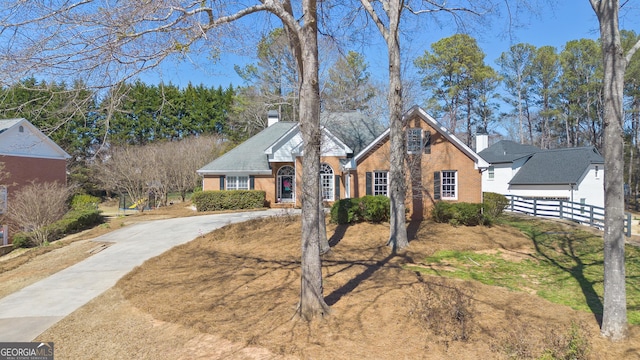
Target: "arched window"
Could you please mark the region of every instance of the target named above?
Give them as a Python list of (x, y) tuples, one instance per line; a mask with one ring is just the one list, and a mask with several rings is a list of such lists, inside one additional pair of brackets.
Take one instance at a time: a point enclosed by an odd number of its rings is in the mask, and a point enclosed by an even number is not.
[(291, 166), (282, 166), (278, 171), (277, 176), (277, 202), (295, 202), (295, 169)]
[(21, 133), (25, 132), (24, 131), (24, 127), (23, 126), (19, 126), (18, 131)]
[(335, 182), (333, 168), (332, 170), (331, 166), (323, 162), (320, 167), (320, 182), (322, 198), (323, 201), (334, 201), (334, 193), (335, 195), (334, 188)]

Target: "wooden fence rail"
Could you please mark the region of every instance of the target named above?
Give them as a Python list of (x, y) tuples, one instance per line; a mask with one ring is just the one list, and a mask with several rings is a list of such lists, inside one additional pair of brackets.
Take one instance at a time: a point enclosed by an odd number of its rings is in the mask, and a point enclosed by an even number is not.
[[(603, 230), (604, 228), (604, 219), (605, 215), (604, 208), (586, 204), (556, 199), (547, 199), (529, 198), (511, 195), (504, 195), (509, 199), (510, 203), (505, 210), (515, 212), (522, 213), (535, 216), (570, 220)], [(631, 226), (632, 222), (630, 213), (625, 213), (624, 230), (627, 237), (631, 236)]]

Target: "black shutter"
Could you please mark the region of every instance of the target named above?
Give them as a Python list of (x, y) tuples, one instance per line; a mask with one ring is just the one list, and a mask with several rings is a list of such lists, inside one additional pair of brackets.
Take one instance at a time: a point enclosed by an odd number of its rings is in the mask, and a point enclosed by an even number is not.
[(222, 175), (220, 177), (220, 190), (225, 190), (225, 177), (226, 176)]
[(334, 199), (336, 201), (340, 199), (340, 186), (341, 178), (339, 175), (335, 175), (334, 178), (335, 181), (334, 186), (334, 192), (335, 190)]
[(440, 172), (434, 172), (434, 192), (433, 196), (435, 200), (439, 200), (441, 197), (441, 185)]
[(249, 178), (249, 188), (250, 190), (254, 190), (255, 186), (255, 177), (252, 175), (250, 175)]
[(371, 195), (373, 194), (372, 177), (372, 173), (370, 172), (366, 172), (366, 195)]
[(426, 154), (430, 154), (431, 152), (431, 132), (429, 131), (424, 131), (423, 138), (423, 143), (424, 153)]

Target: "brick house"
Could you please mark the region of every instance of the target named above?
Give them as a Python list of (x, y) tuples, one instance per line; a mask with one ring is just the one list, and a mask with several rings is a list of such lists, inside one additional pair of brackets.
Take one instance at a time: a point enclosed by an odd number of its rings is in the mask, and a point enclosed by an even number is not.
[[(405, 115), (408, 175), (408, 207), (414, 217), (420, 217), (438, 201), (482, 202), (482, 172), (489, 166), (484, 160), (419, 107), (414, 105)], [(297, 123), (281, 122), (274, 118), (266, 129), (197, 171), (203, 176), (203, 190), (257, 189), (265, 191), (267, 206), (300, 206), (299, 199), (300, 193), (295, 184), (299, 183), (302, 151), (302, 140)], [(385, 131), (354, 157), (350, 147), (324, 127), (323, 132), (320, 181), (324, 201), (331, 202), (341, 198), (360, 197), (367, 195), (388, 195), (389, 147), (389, 129)]]
[[(26, 119), (14, 119), (0, 120), (0, 163), (4, 164), (3, 178), (0, 184), (0, 214), (4, 213), (11, 203), (11, 195), (24, 186), (32, 182), (57, 182), (66, 185), (66, 169), (67, 159), (71, 157), (61, 148)], [(6, 236), (0, 238), (6, 245)], [(7, 235), (5, 230), (2, 235)]]
[[(266, 205), (270, 207), (300, 207), (301, 192), (297, 185), (301, 183), (302, 136), (300, 132), (299, 123), (278, 121), (278, 113), (270, 111), (267, 128), (203, 167), (197, 171), (203, 178), (203, 190), (264, 190)], [(323, 132), (321, 151), (321, 170), (322, 194), (323, 200), (331, 202), (341, 197), (346, 189), (340, 173), (342, 165), (353, 153), (351, 149), (325, 128)]]
[[(414, 106), (404, 114), (403, 121), (406, 125), (405, 135), (407, 174), (407, 206), (413, 218), (420, 218), (431, 209), (437, 201), (469, 202), (476, 203), (482, 202), (482, 172), (488, 168), (489, 164), (418, 106)], [(368, 195), (388, 195), (388, 179), (390, 146), (389, 137), (390, 133), (388, 129), (368, 146), (355, 156), (345, 169), (351, 182), (353, 191), (348, 194), (357, 197)]]

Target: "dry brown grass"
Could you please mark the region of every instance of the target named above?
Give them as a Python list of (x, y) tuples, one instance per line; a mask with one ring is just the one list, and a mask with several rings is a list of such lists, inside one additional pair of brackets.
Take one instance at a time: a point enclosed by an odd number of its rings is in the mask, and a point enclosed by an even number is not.
[[(92, 358), (97, 359), (133, 358), (142, 359), (274, 359), (288, 358), (315, 359), (508, 359), (510, 348), (539, 355), (553, 331), (555, 339), (562, 339), (574, 323), (580, 324), (588, 339), (591, 359), (640, 359), (640, 330), (633, 326), (629, 340), (613, 345), (599, 336), (598, 324), (591, 313), (574, 311), (532, 295), (470, 282), (423, 276), (405, 268), (404, 264), (417, 263), (439, 249), (489, 251), (502, 248), (524, 257), (531, 249), (530, 241), (516, 230), (499, 226), (466, 228), (426, 222), (409, 230), (416, 235), (408, 251), (394, 256), (385, 245), (389, 225), (360, 224), (348, 227), (328, 226), (334, 251), (324, 258), (324, 293), (333, 313), (323, 320), (307, 323), (294, 317), (299, 291), (300, 226), (297, 220), (286, 217), (232, 225), (186, 244), (148, 261), (121, 280), (118, 285), (60, 322), (37, 339), (56, 342), (56, 359)], [(415, 296), (426, 288), (459, 289), (444, 299), (452, 299), (462, 293), (472, 323), (463, 339), (457, 341), (445, 331), (437, 334), (416, 315)]]

